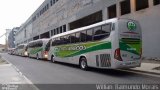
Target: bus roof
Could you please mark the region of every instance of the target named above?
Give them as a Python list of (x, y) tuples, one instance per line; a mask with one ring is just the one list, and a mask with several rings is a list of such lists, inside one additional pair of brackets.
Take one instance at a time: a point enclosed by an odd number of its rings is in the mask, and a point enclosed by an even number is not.
[(24, 45), (25, 46), (28, 44), (21, 44), (19, 45), (18, 46)]
[(51, 39), (55, 38), (69, 34), (75, 33), (76, 32), (81, 31), (95, 27), (101, 25), (108, 23), (114, 22), (118, 20), (118, 18), (113, 18), (115, 19), (111, 19), (100, 22), (95, 24), (83, 27), (71, 30), (72, 31), (69, 31), (59, 34), (56, 35), (51, 37)]
[(40, 41), (48, 41), (50, 39), (48, 38), (45, 38), (41, 39), (35, 40), (28, 42), (30, 43)]

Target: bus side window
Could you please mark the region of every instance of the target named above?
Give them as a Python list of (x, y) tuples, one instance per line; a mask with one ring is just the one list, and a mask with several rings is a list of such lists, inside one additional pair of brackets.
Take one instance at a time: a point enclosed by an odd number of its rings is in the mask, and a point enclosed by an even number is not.
[(100, 34), (102, 34), (101, 26), (97, 26), (99, 27), (95, 27), (94, 30), (94, 40), (100, 40), (101, 39)]
[(80, 42), (80, 33), (79, 32), (77, 33), (76, 34), (75, 42), (78, 43)]
[(89, 29), (88, 31), (87, 29), (86, 40), (87, 41), (92, 41), (93, 29)]
[(52, 46), (55, 46), (56, 45), (56, 41), (55, 43), (56, 39), (52, 39)]
[(80, 31), (80, 39), (81, 37), (80, 41), (82, 42), (86, 42), (86, 31), (82, 31), (81, 33)]
[(56, 45), (61, 45), (60, 37), (59, 39), (58, 37), (55, 41)]
[(112, 23), (112, 31), (116, 30), (115, 29), (115, 23)]
[(111, 30), (111, 24), (104, 24), (106, 25), (102, 25), (102, 30), (103, 34), (105, 34), (104, 38), (105, 37), (109, 37)]
[(25, 48), (25, 51), (29, 50), (28, 49), (28, 44)]
[(94, 40), (98, 40), (102, 39), (106, 37), (109, 37), (111, 30), (111, 24), (108, 24), (104, 25), (94, 28)]
[(41, 41), (39, 41), (38, 46), (38, 47), (42, 47), (43, 46), (43, 42)]
[(45, 50), (45, 51), (49, 51), (50, 49), (50, 45), (51, 41), (50, 39), (46, 45)]
[(75, 37), (76, 39), (75, 34), (76, 33), (72, 34), (69, 36), (71, 43), (75, 43)]
[(69, 44), (70, 42), (69, 36), (67, 35), (68, 36), (64, 36), (65, 40), (65, 44)]

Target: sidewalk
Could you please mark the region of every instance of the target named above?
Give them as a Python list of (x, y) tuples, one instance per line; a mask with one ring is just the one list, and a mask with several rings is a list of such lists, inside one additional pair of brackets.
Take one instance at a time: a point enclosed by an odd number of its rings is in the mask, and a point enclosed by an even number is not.
[(8, 90), (12, 89), (17, 90), (38, 90), (26, 77), (21, 74), (23, 73), (21, 73), (17, 70), (16, 69), (13, 65), (5, 63), (1, 63), (0, 66), (0, 83), (1, 85), (0, 90)]
[(137, 67), (132, 69), (131, 70), (139, 72), (142, 72), (152, 74), (160, 75), (160, 69), (159, 70), (154, 68), (160, 68), (160, 66), (159, 62), (158, 64), (154, 63), (144, 63), (144, 61), (141, 65), (141, 67)]

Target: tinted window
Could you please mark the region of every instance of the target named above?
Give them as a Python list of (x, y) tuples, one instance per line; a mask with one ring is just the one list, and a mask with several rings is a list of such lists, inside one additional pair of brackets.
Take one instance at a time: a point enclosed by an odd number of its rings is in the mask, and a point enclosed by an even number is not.
[(76, 39), (75, 32), (73, 35), (72, 33), (69, 37), (71, 43), (75, 43)]
[(105, 34), (106, 32), (106, 34), (110, 33), (111, 29), (111, 24), (105, 24), (107, 25), (103, 25), (102, 28), (102, 33)]
[(109, 37), (111, 29), (111, 24), (108, 24), (104, 25), (94, 28), (94, 40), (98, 40), (102, 39), (106, 37)]
[(87, 37), (86, 35), (86, 41), (92, 41), (93, 30), (92, 29), (88, 29), (90, 30), (87, 30), (87, 35), (86, 33)]
[(81, 33), (80, 31), (80, 37), (81, 39), (80, 40), (81, 42), (85, 42), (86, 40), (86, 31), (82, 31)]
[(117, 14), (116, 11), (117, 13), (116, 9), (116, 5), (111, 5), (113, 6), (108, 7), (108, 17), (109, 19), (114, 18), (118, 15)]
[(53, 39), (52, 42), (52, 46), (55, 46), (56, 45), (55, 40), (57, 39)]
[(136, 11), (143, 9), (150, 7), (149, 6), (148, 0), (136, 0)]
[(48, 40), (50, 41), (46, 44), (45, 51), (49, 51), (50, 49), (51, 40)]
[(57, 38), (55, 41), (56, 45), (60, 45), (61, 43), (60, 38)]
[(66, 39), (67, 37), (65, 35), (64, 37), (60, 37), (60, 45), (67, 44), (68, 43)]
[(126, 1), (122, 1), (120, 4), (121, 8), (121, 15), (127, 14), (131, 12), (131, 10), (130, 6), (131, 8), (130, 4), (130, 0), (124, 0)]
[(80, 42), (80, 33), (78, 33), (80, 32), (76, 33), (76, 42), (75, 40), (76, 43)]
[(154, 5), (156, 5), (160, 4), (160, 0), (154, 0)]

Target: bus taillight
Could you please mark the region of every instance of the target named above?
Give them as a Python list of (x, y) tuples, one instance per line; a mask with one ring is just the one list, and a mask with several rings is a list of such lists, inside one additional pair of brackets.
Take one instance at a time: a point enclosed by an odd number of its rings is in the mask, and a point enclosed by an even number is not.
[(120, 52), (120, 48), (119, 48), (117, 49), (116, 49), (114, 54), (114, 58), (120, 61), (122, 61), (121, 55)]

